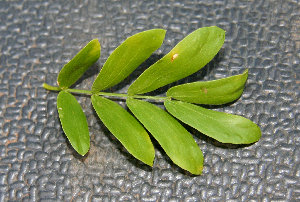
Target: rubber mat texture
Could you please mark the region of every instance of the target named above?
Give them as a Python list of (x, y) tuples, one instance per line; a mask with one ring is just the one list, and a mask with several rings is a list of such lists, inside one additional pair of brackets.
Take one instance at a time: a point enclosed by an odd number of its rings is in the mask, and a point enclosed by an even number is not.
[[(295, 0), (242, 0), (194, 1), (190, 0), (104, 1), (83, 0), (69, 1), (27, 1), (0, 1), (0, 195), (0, 201), (174, 201), (300, 201), (300, 195), (300, 69), (300, 2)], [(56, 106), (57, 92), (50, 92), (41, 87), (44, 82), (54, 86), (60, 69), (82, 49), (91, 39), (98, 38), (102, 48), (100, 60), (89, 69), (73, 87), (88, 90), (110, 53), (128, 37), (141, 31), (156, 28), (168, 30), (163, 45), (127, 79), (109, 90), (116, 92), (126, 92), (129, 85), (148, 67), (169, 51), (182, 39), (197, 28), (216, 25), (226, 30), (226, 40), (219, 54), (201, 70), (189, 77), (178, 82), (183, 83), (193, 81), (218, 79), (237, 74), (249, 68), (249, 76), (243, 95), (237, 101), (213, 110), (237, 114), (252, 120), (262, 129), (262, 136), (259, 142), (251, 145), (238, 145), (222, 144), (188, 127), (204, 155), (204, 167), (202, 176), (191, 175), (173, 164), (155, 141), (156, 157), (153, 168), (140, 162), (130, 155), (101, 122), (92, 108), (90, 96), (76, 96), (86, 115), (90, 131), (91, 147), (87, 156), (81, 157), (71, 147), (61, 127)], [(162, 95), (171, 85), (157, 90), (153, 94)], [(125, 107), (124, 101), (115, 100)]]

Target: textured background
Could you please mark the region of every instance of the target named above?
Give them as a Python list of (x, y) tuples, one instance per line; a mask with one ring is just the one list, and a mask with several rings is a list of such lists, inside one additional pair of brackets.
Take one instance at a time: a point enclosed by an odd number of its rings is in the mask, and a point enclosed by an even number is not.
[[(300, 71), (299, 67), (300, 55), (300, 3), (296, 0), (230, 0), (206, 1), (194, 0), (100, 1), (25, 1), (0, 2), (0, 194), (0, 201), (300, 201), (300, 102), (299, 95)], [(262, 131), (262, 139), (253, 145), (237, 146), (220, 144), (201, 134), (191, 130), (197, 143), (204, 153), (204, 170), (201, 176), (190, 175), (173, 164), (158, 145), (156, 145), (156, 157), (153, 169), (134, 159), (107, 130), (96, 116), (91, 107), (90, 97), (77, 96), (87, 117), (91, 136), (91, 148), (88, 155), (83, 158), (76, 154), (68, 142), (61, 128), (56, 107), (57, 92), (48, 92), (42, 88), (43, 81), (56, 86), (56, 78), (61, 68), (88, 42), (95, 38), (99, 39), (102, 47), (101, 58), (74, 87), (90, 90), (91, 85), (106, 59), (115, 48), (128, 37), (138, 32), (153, 28), (162, 28), (168, 30), (163, 46), (129, 78), (111, 90), (125, 92), (129, 84), (147, 67), (172, 48), (175, 44), (198, 27), (217, 25), (226, 30), (226, 42), (217, 57), (204, 68), (182, 82), (215, 79), (237, 74), (248, 68), (249, 76), (244, 93), (238, 101), (217, 110), (241, 115), (252, 120), (259, 125)], [(165, 88), (155, 93), (163, 93)]]

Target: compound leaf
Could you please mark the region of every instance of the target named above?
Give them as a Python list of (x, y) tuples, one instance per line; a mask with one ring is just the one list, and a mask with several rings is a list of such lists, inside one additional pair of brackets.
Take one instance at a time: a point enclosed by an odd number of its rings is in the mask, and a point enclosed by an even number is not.
[(156, 50), (160, 47), (163, 41), (166, 31), (162, 29), (153, 29), (136, 34), (132, 36), (127, 39), (118, 47), (113, 52), (109, 57), (102, 68), (94, 83), (92, 87), (92, 92), (95, 93), (108, 88), (117, 84), (126, 78), (130, 74), (143, 62)]
[(130, 114), (126, 110), (116, 103), (108, 99), (99, 96), (94, 94), (91, 99), (94, 108), (97, 114), (101, 120), (104, 124), (110, 131), (123, 145), (133, 156), (152, 167), (155, 155), (155, 151), (152, 143), (148, 134), (141, 124)]
[(60, 88), (65, 89), (69, 87), (77, 81), (87, 69), (99, 59), (100, 55), (100, 44), (97, 39), (94, 39), (87, 44), (74, 58), (63, 67), (58, 76), (58, 77), (57, 81)]
[(57, 107), (62, 127), (68, 139), (72, 146), (77, 152), (83, 156), (87, 153), (90, 147), (90, 140), (88, 126), (86, 118), (83, 111), (81, 107), (74, 96), (68, 92), (62, 91), (58, 94), (57, 101)]
[(154, 105), (144, 101), (138, 100), (131, 98), (127, 98), (126, 102), (128, 107), (139, 120), (145, 127), (154, 137), (159, 143), (173, 162), (182, 168), (192, 173), (197, 175), (202, 173), (203, 165), (203, 157), (202, 153), (200, 149), (188, 131), (181, 125), (170, 115), (166, 112), (160, 108)]
[(253, 143), (259, 140), (261, 136), (261, 130), (256, 124), (249, 120), (240, 116), (234, 115), (206, 109), (196, 105), (179, 101), (165, 101), (164, 103), (167, 111), (180, 120), (185, 123), (189, 125), (208, 136), (213, 138), (223, 143), (242, 144), (248, 144)]
[(244, 86), (248, 76), (248, 69), (243, 74), (237, 75), (222, 79), (212, 81), (202, 82), (198, 82), (190, 83), (172, 87), (167, 92), (167, 96), (181, 101), (200, 104), (218, 105), (228, 103), (233, 101), (239, 98), (243, 92)]
[(207, 64), (218, 52), (222, 46), (224, 42), (225, 38), (225, 31), (217, 27), (213, 26), (214, 27), (207, 27), (201, 28), (193, 32), (186, 37), (181, 41), (166, 55), (161, 59), (151, 66), (141, 74), (135, 82), (129, 87), (128, 91), (128, 95), (141, 94), (152, 91), (158, 88), (190, 75), (194, 73)]

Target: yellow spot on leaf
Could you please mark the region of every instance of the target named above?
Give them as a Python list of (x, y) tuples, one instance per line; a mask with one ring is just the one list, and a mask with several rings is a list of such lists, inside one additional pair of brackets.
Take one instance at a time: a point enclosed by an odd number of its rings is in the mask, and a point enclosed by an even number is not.
[(173, 55), (172, 58), (171, 62), (173, 62), (174, 59), (178, 57), (178, 54), (177, 53)]

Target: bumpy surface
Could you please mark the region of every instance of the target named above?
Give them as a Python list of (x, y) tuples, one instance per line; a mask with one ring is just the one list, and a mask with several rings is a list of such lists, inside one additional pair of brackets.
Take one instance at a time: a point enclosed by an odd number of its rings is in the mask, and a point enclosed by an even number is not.
[[(300, 3), (296, 0), (242, 0), (194, 1), (190, 0), (104, 1), (23, 1), (0, 2), (0, 194), (0, 201), (300, 201), (300, 102), (299, 98), (300, 86), (299, 50), (300, 46)], [(168, 30), (162, 47), (124, 82), (110, 89), (119, 92), (126, 92), (128, 86), (142, 71), (168, 51), (180, 40), (189, 33), (200, 27), (216, 25), (226, 30), (226, 41), (218, 56), (202, 70), (181, 82), (216, 79), (240, 73), (249, 67), (249, 78), (243, 95), (238, 101), (217, 110), (241, 115), (252, 120), (262, 128), (262, 139), (253, 145), (239, 146), (221, 144), (189, 128), (204, 155), (204, 168), (202, 176), (192, 176), (175, 166), (156, 143), (156, 158), (153, 169), (135, 160), (105, 128), (92, 109), (90, 98), (85, 96), (77, 96), (87, 117), (91, 136), (91, 148), (88, 155), (83, 158), (74, 152), (63, 133), (56, 108), (57, 92), (48, 92), (42, 88), (43, 81), (55, 86), (58, 72), (73, 56), (91, 40), (98, 38), (102, 46), (101, 59), (76, 83), (75, 88), (90, 89), (95, 78), (107, 57), (126, 38), (138, 32), (153, 28), (162, 28)], [(164, 93), (167, 88), (163, 88), (155, 93)]]

